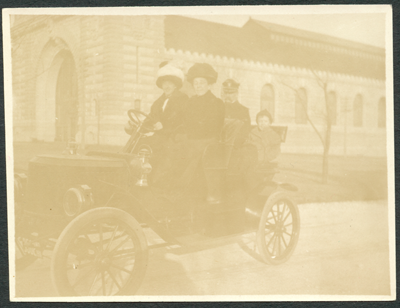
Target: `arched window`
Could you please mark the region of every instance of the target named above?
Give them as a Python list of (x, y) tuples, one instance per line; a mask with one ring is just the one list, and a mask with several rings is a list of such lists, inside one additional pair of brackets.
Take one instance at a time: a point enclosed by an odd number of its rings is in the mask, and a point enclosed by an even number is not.
[(385, 97), (383, 97), (379, 100), (378, 107), (378, 127), (382, 127), (382, 128), (386, 127), (386, 101)]
[(296, 93), (295, 98), (295, 123), (298, 124), (306, 124), (307, 122), (307, 93), (305, 89), (304, 88), (300, 88)]
[(274, 90), (272, 85), (271, 84), (268, 84), (264, 85), (261, 91), (260, 105), (261, 109), (262, 110), (267, 109), (273, 118), (275, 118), (274, 114), (275, 100)]
[(336, 94), (334, 91), (330, 91), (328, 94), (327, 100), (328, 106), (327, 114), (330, 120), (332, 126), (337, 124), (337, 103)]
[(353, 126), (356, 127), (362, 127), (363, 125), (363, 99), (361, 95), (359, 94), (357, 94), (354, 100), (353, 107)]

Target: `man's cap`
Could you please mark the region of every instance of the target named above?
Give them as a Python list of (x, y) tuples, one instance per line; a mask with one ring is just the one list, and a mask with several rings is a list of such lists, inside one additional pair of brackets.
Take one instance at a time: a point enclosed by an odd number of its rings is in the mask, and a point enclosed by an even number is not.
[(222, 85), (224, 92), (231, 93), (237, 92), (240, 85), (239, 83), (232, 79), (228, 79), (224, 81)]

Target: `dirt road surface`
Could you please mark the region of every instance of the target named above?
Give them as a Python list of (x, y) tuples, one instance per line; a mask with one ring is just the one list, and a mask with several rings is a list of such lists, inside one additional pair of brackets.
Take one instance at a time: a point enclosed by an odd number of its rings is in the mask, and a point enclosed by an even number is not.
[[(138, 294), (147, 296), (160, 295), (280, 295), (299, 294), (322, 295), (390, 295), (388, 228), (388, 207), (386, 201), (353, 202), (303, 204), (299, 205), (301, 220), (301, 232), (296, 250), (287, 263), (277, 266), (267, 265), (258, 260), (253, 241), (254, 234), (248, 234), (239, 238), (237, 242), (232, 242), (212, 249), (175, 254), (173, 249), (163, 248), (151, 250), (147, 273)], [(57, 296), (50, 277), (50, 259), (40, 259), (16, 275), (16, 297), (48, 297)]]

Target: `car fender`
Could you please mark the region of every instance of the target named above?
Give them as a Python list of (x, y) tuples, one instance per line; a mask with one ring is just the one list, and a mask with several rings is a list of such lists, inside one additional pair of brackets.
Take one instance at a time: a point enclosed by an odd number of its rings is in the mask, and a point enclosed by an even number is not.
[(147, 225), (155, 232), (165, 241), (169, 243), (177, 243), (176, 239), (172, 236), (168, 229), (158, 222), (146, 209), (142, 202), (128, 191), (121, 189), (114, 193), (108, 201), (106, 205), (108, 207), (114, 207), (119, 208), (125, 211), (130, 214), (141, 223)]
[(251, 192), (246, 204), (245, 212), (246, 218), (246, 226), (249, 231), (252, 230), (257, 229), (259, 224), (260, 218), (266, 202), (271, 195), (277, 192), (282, 191), (297, 191), (297, 187), (295, 185), (288, 183), (279, 183), (271, 181), (260, 185)]
[(268, 196), (272, 194), (274, 192), (278, 190), (297, 191), (298, 191), (298, 189), (295, 185), (288, 183), (282, 182), (284, 183), (273, 182), (269, 182), (260, 190), (259, 194), (261, 195)]

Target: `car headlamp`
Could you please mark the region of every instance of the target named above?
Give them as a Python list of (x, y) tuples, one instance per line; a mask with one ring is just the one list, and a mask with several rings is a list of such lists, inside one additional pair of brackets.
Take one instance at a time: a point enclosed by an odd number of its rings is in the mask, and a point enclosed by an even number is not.
[(93, 198), (90, 186), (85, 185), (81, 185), (81, 186), (68, 189), (65, 194), (63, 200), (63, 208), (66, 215), (70, 217), (74, 217), (78, 215), (92, 206), (93, 202)]
[(140, 171), (141, 175), (139, 180), (136, 183), (136, 185), (142, 187), (146, 187), (148, 186), (147, 175), (152, 171), (152, 167), (150, 163), (149, 164), (149, 159), (151, 155), (151, 148), (150, 151), (146, 148), (142, 148), (138, 153), (138, 155), (140, 163)]

